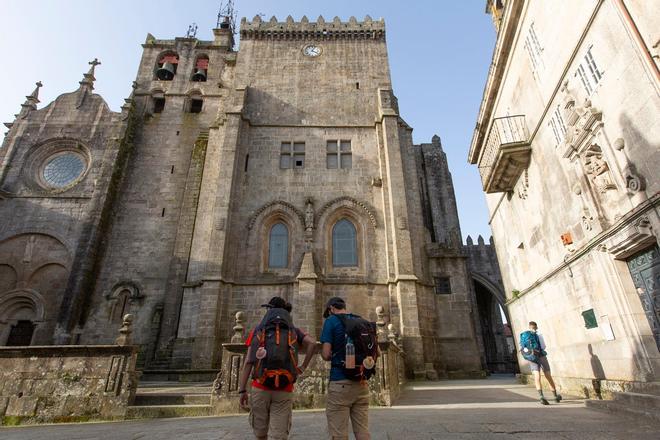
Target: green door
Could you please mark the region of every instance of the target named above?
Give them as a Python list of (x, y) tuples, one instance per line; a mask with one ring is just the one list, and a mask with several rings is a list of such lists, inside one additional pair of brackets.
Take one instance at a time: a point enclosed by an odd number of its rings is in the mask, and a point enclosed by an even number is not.
[(657, 245), (645, 250), (630, 258), (627, 262), (633, 281), (650, 325), (658, 348), (660, 351), (660, 251)]

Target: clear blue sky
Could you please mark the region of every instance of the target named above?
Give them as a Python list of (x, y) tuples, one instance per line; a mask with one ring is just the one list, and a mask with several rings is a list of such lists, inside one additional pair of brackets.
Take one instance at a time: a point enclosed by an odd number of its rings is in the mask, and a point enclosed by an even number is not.
[[(486, 1), (417, 0), (413, 1), (375, 0), (235, 0), (239, 18), (263, 13), (268, 20), (272, 15), (283, 21), (288, 14), (298, 21), (304, 14), (313, 22), (321, 14), (327, 21), (337, 15), (345, 22), (352, 15), (361, 20), (368, 13), (374, 20), (382, 16), (386, 22), (390, 64), (395, 93), (398, 97), (402, 116), (414, 129), (415, 143), (429, 142), (434, 133), (441, 137), (453, 175), (463, 236), (490, 236), (487, 211), (476, 167), (468, 164), (466, 159), (495, 40), (495, 33), (489, 16), (484, 11)], [(0, 0), (0, 48), (4, 61), (0, 68), (0, 122), (11, 122), (38, 79), (44, 83), (40, 96), (42, 107), (61, 93), (75, 90), (91, 59), (98, 57), (103, 64), (97, 68), (96, 92), (102, 95), (116, 112), (130, 92), (131, 83), (135, 76), (141, 54), (141, 46), (148, 32), (161, 39), (184, 36), (189, 24), (197, 22), (199, 39), (212, 39), (211, 29), (215, 26), (219, 1), (143, 0), (92, 1), (88, 0)]]

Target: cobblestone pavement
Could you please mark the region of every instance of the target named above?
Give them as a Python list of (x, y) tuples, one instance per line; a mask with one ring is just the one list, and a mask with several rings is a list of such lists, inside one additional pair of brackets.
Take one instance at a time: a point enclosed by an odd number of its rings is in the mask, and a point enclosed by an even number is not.
[[(567, 398), (564, 402), (544, 407), (538, 404), (535, 390), (518, 384), (511, 378), (495, 378), (485, 380), (415, 383), (408, 387), (394, 408), (376, 408), (371, 411), (372, 439), (404, 440), (459, 439), (584, 439), (660, 439), (660, 425), (646, 420), (587, 409), (582, 400)], [(136, 440), (140, 439), (170, 440), (253, 439), (249, 430), (246, 416), (214, 417), (144, 420), (109, 423), (98, 423), (9, 428), (0, 428), (0, 440), (53, 440), (82, 440), (99, 439)], [(291, 439), (326, 439), (324, 412), (320, 411), (299, 411), (294, 414)]]

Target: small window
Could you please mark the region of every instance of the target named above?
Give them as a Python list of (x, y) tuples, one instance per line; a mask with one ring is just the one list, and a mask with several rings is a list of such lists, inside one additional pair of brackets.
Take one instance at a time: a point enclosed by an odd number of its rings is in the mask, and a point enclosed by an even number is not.
[(584, 322), (586, 330), (587, 329), (597, 328), (598, 326), (597, 320), (593, 309), (590, 309), (583, 312), (582, 311), (582, 315)]
[(190, 113), (201, 113), (203, 106), (203, 99), (198, 97), (193, 97), (195, 98), (191, 98), (190, 105)]
[(567, 130), (561, 111), (560, 105), (557, 105), (548, 124), (551, 128), (557, 145), (559, 145), (564, 140)]
[(341, 219), (334, 225), (332, 232), (332, 258), (334, 267), (354, 267), (358, 265), (357, 250), (357, 236), (356, 229), (352, 222), (346, 219)]
[(575, 77), (579, 78), (582, 85), (587, 95), (590, 96), (602, 79), (602, 72), (598, 67), (595, 59), (592, 53), (592, 47), (590, 47), (583, 58), (583, 61), (578, 66), (576, 70)]
[(288, 229), (283, 223), (276, 223), (271, 229), (269, 236), (269, 257), (268, 264), (269, 268), (286, 268), (288, 265)]
[(156, 79), (163, 81), (171, 81), (176, 74), (178, 65), (179, 57), (174, 53), (172, 53), (163, 55), (158, 59), (156, 71)]
[(434, 277), (435, 285), (435, 293), (438, 295), (448, 295), (452, 294), (451, 287), (450, 277)]
[(299, 168), (304, 168), (305, 160), (305, 142), (282, 142), (280, 154), (280, 169)]
[(528, 54), (532, 66), (532, 70), (535, 72), (539, 71), (543, 66), (543, 62), (541, 57), (543, 49), (540, 44), (535, 30), (534, 23), (532, 23), (528, 31), (525, 41), (524, 46)]
[(336, 168), (348, 169), (352, 169), (352, 161), (351, 140), (334, 140), (330, 141), (327, 141), (326, 160), (327, 169), (338, 169)]
[(153, 100), (153, 112), (156, 113), (162, 113), (165, 107), (165, 98), (163, 97), (154, 97)]

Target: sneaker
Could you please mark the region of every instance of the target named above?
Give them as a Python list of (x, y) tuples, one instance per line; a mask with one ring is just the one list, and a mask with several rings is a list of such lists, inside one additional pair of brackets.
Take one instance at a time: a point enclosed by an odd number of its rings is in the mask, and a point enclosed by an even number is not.
[(540, 398), (540, 403), (543, 405), (549, 405), (549, 402), (543, 397)]
[(556, 394), (554, 399), (556, 403), (560, 403), (562, 399), (562, 396), (560, 394)]

